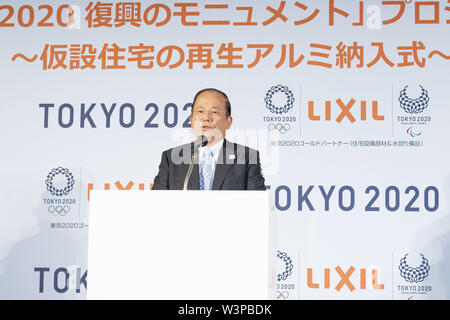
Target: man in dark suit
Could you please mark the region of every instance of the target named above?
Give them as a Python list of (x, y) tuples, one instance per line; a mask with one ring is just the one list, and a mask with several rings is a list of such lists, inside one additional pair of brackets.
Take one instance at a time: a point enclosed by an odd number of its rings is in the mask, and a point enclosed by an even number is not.
[[(208, 88), (200, 91), (194, 97), (190, 119), (195, 137), (203, 135), (207, 137), (208, 145), (200, 147), (194, 159), (194, 166), (187, 185), (187, 190), (266, 190), (264, 177), (262, 176), (259, 155), (259, 151), (225, 140), (226, 130), (230, 128), (232, 122), (231, 111), (231, 105), (225, 93), (213, 88)], [(152, 190), (182, 190), (192, 157), (194, 153), (194, 143), (190, 143), (167, 150), (163, 152), (158, 174), (155, 178)]]

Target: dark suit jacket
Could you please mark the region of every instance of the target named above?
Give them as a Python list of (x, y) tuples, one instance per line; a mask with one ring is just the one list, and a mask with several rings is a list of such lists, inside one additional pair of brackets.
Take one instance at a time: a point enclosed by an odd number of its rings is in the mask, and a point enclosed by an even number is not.
[[(233, 143), (224, 139), (224, 143), (219, 155), (219, 159), (216, 164), (213, 183), (212, 190), (266, 190), (265, 185), (265, 180), (262, 175), (258, 151), (245, 146)], [(162, 155), (159, 171), (154, 180), (154, 184), (152, 190), (182, 190), (184, 182), (194, 148), (193, 143), (183, 145), (164, 151)], [(197, 159), (188, 183), (188, 190), (199, 190), (199, 166)]]

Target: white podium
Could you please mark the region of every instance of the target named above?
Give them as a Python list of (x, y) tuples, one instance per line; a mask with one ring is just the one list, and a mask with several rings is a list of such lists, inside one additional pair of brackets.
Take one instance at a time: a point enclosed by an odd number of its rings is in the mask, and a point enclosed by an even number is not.
[(268, 299), (269, 273), (269, 259), (268, 193), (263, 191), (118, 191), (92, 190), (91, 195), (89, 217), (89, 228), (87, 294), (87, 299), (174, 299), (178, 300), (255, 299)]

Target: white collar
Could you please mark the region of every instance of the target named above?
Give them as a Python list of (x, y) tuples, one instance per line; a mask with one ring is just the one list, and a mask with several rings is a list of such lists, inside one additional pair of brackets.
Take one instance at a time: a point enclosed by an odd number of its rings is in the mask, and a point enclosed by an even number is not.
[(224, 143), (224, 139), (221, 139), (221, 140), (210, 147), (206, 146), (202, 147), (199, 148), (199, 156), (201, 160), (202, 154), (203, 154), (205, 150), (209, 149), (213, 154), (216, 162), (217, 163), (220, 154), (220, 150), (222, 149)]

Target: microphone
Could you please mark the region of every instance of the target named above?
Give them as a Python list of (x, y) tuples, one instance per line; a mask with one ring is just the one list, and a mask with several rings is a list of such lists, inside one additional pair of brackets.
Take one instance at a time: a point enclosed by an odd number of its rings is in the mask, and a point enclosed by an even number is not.
[(194, 152), (192, 155), (190, 165), (184, 181), (184, 185), (183, 190), (187, 190), (187, 188), (188, 182), (192, 172), (195, 160), (198, 154), (199, 148), (207, 145), (208, 143), (208, 139), (205, 135), (201, 135), (195, 139), (193, 143), (194, 145)]
[(198, 153), (199, 148), (202, 147), (206, 146), (208, 143), (209, 142), (207, 137), (203, 135), (201, 135), (195, 139), (193, 143), (194, 143), (194, 153)]

